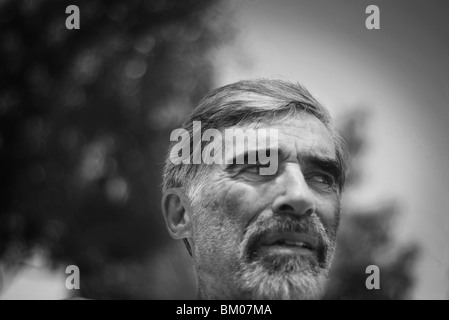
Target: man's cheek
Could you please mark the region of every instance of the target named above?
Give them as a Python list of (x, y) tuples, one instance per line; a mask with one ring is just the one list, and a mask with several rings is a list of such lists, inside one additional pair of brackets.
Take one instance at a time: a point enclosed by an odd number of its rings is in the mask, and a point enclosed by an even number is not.
[(236, 222), (245, 227), (247, 221), (252, 219), (254, 215), (260, 212), (263, 208), (262, 202), (264, 201), (263, 195), (259, 194), (258, 190), (252, 186), (248, 185), (244, 183), (234, 183), (227, 191), (223, 200), (223, 206), (224, 210), (229, 218)]
[(329, 235), (335, 237), (338, 230), (340, 218), (340, 212), (338, 199), (334, 201), (330, 201), (325, 203), (318, 204), (317, 209), (320, 219), (322, 222)]

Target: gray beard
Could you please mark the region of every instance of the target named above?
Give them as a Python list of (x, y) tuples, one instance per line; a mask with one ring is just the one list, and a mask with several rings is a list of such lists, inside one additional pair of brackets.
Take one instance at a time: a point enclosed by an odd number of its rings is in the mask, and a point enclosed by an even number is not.
[(319, 299), (322, 295), (327, 279), (328, 271), (324, 269), (318, 271), (307, 262), (298, 259), (294, 257), (288, 260), (281, 258), (282, 261), (274, 262), (276, 264), (283, 264), (282, 268), (277, 268), (273, 269), (271, 265), (263, 261), (255, 261), (248, 264), (245, 263), (241, 265), (239, 277), (240, 291), (246, 293), (247, 298), (258, 300), (306, 300)]
[[(248, 229), (240, 249), (240, 256), (236, 282), (239, 286), (239, 291), (244, 293), (245, 297), (249, 299), (264, 300), (308, 300), (322, 298), (335, 248), (335, 234), (327, 234), (318, 217), (309, 217), (309, 221), (298, 222), (293, 219), (270, 219), (252, 226)], [(257, 243), (263, 233), (269, 230), (278, 230), (301, 231), (315, 236), (321, 240), (324, 246), (323, 251), (316, 256), (288, 256), (260, 257), (255, 254)]]

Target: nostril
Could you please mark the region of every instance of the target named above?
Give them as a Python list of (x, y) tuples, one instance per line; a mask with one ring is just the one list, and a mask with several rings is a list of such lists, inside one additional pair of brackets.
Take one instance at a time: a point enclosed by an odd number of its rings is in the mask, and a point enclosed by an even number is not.
[(293, 212), (294, 210), (292, 206), (291, 208), (291, 206), (287, 204), (284, 204), (279, 207), (279, 211), (284, 212)]

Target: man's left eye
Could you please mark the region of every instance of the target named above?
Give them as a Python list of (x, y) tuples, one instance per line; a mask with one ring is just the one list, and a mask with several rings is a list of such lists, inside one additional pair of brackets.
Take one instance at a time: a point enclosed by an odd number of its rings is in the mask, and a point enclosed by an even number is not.
[(327, 175), (323, 174), (315, 174), (310, 177), (309, 180), (313, 180), (312, 181), (321, 185), (324, 185), (330, 188), (334, 186), (335, 184), (334, 179), (331, 177)]

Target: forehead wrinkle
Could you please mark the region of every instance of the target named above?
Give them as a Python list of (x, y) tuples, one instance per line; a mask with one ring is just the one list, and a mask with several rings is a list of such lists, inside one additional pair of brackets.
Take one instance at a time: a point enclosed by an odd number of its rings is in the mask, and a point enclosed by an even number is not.
[[(336, 159), (336, 154), (335, 145), (330, 132), (321, 122), (307, 121), (305, 127), (310, 134), (305, 141), (310, 142), (308, 146), (306, 146), (307, 152), (308, 150), (308, 155), (313, 156)], [(298, 141), (295, 141), (295, 146), (297, 150), (306, 149), (303, 147), (299, 146)], [(301, 153), (297, 151), (300, 158)]]
[(297, 157), (296, 157), (299, 162), (302, 163), (302, 158), (312, 157), (323, 158), (328, 158), (336, 160), (336, 151), (334, 146), (329, 146), (327, 143), (321, 144), (319, 140), (313, 139), (310, 145), (306, 147), (297, 145), (300, 142), (295, 142), (296, 153)]
[(312, 136), (294, 136), (294, 147), (290, 142), (286, 141), (281, 138), (278, 145), (280, 159), (287, 158), (295, 159), (299, 161), (302, 155), (313, 156), (317, 156), (323, 158), (331, 158), (336, 159), (336, 152), (334, 144), (331, 139), (322, 139), (322, 135), (318, 136), (312, 133)]
[[(336, 152), (333, 139), (326, 127), (317, 126), (307, 122), (305, 126), (303, 126), (301, 130), (287, 131), (286, 133), (283, 129), (279, 129), (279, 142), (278, 146), (279, 152), (279, 160), (284, 161), (288, 159), (300, 161), (301, 156), (316, 156), (320, 158), (329, 158), (336, 159)], [(291, 126), (297, 128), (297, 126)]]

